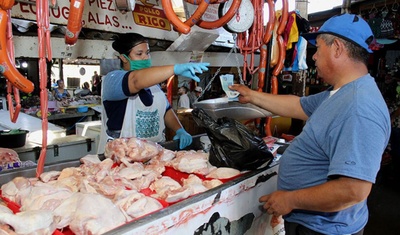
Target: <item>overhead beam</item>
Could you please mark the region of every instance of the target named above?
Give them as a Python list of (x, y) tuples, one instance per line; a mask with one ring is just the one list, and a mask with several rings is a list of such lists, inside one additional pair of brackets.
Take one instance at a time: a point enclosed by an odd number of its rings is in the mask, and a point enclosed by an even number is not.
[[(70, 59), (116, 59), (117, 57), (111, 45), (113, 41), (101, 40), (87, 40), (83, 39), (78, 41), (75, 45), (71, 47), (66, 45), (63, 38), (53, 38), (51, 40), (52, 56), (53, 58)], [(204, 52), (202, 62), (209, 62), (214, 67), (235, 67), (243, 65), (243, 57), (239, 52), (230, 54), (227, 52)], [(25, 36), (14, 36), (13, 38), (15, 51), (15, 57), (38, 58), (38, 44), (37, 37)], [(192, 52), (164, 51), (156, 51), (151, 53), (152, 57), (152, 65), (163, 65), (181, 63), (186, 63), (191, 60)], [(259, 62), (259, 54), (255, 54), (255, 66), (258, 66)]]

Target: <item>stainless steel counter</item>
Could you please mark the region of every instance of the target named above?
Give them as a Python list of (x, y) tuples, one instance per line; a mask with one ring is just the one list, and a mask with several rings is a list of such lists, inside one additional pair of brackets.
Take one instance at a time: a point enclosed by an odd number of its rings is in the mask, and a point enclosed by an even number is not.
[[(125, 234), (152, 235), (169, 234), (173, 235), (182, 234), (212, 234), (210, 233), (203, 233), (206, 228), (212, 226), (220, 229), (224, 229), (227, 223), (237, 226), (235, 228), (248, 232), (245, 234), (260, 234), (273, 235), (273, 230), (269, 222), (271, 216), (264, 212), (258, 200), (260, 196), (270, 193), (276, 190), (276, 186), (278, 169), (278, 164), (274, 163), (272, 166), (246, 173), (242, 176), (217, 187), (200, 194), (194, 196), (138, 219), (127, 223), (104, 234), (107, 235), (120, 235)], [(29, 168), (0, 173), (0, 185), (8, 182), (18, 176), (31, 177), (35, 177), (36, 172), (36, 168)], [(44, 171), (60, 170), (70, 167), (76, 167), (80, 165), (79, 160), (75, 160), (46, 165)]]
[[(23, 129), (31, 131), (29, 132), (31, 133), (42, 130), (42, 119), (20, 112), (16, 123), (11, 122), (10, 117), (9, 111), (4, 110), (0, 110), (0, 129)], [(65, 133), (65, 129), (56, 125), (49, 123), (48, 126), (48, 130), (50, 131), (57, 132), (61, 132)]]
[(244, 232), (239, 234), (261, 234), (270, 235), (274, 234), (270, 222), (271, 216), (263, 211), (261, 204), (257, 201), (261, 196), (275, 191), (277, 179), (278, 165), (275, 166), (247, 173), (241, 177), (200, 194), (191, 197), (180, 202), (137, 220), (132, 221), (104, 234), (107, 235), (120, 235), (124, 234), (128, 235), (153, 235), (168, 234), (172, 235), (183, 234), (231, 234), (226, 229), (228, 228)]
[[(278, 162), (272, 162), (270, 166), (260, 169), (245, 173), (240, 177), (227, 182), (217, 187), (189, 198), (143, 217), (127, 223), (106, 233), (106, 235), (136, 234), (140, 235), (183, 234), (212, 234), (206, 232), (211, 226), (220, 229), (215, 233), (228, 234), (223, 231), (229, 223), (232, 229), (234, 226), (237, 230), (247, 234), (262, 234), (273, 235), (273, 230), (270, 223), (271, 216), (264, 212), (258, 200), (260, 196), (270, 193), (276, 190), (276, 186), (278, 170)], [(5, 172), (0, 173), (0, 185), (10, 181), (17, 176), (31, 177), (35, 177), (36, 172), (36, 168), (28, 168)], [(61, 170), (68, 167), (76, 167), (80, 165), (79, 159), (68, 161), (46, 164), (44, 171)], [(195, 136), (192, 145), (187, 149), (200, 149), (200, 136)], [(166, 148), (174, 150), (179, 141), (171, 141), (161, 144)], [(99, 156), (102, 160), (105, 157)]]
[[(47, 146), (46, 159), (45, 164), (55, 163), (60, 162), (71, 160), (77, 160), (84, 156), (88, 154), (96, 154), (97, 150), (94, 143), (95, 139), (93, 138), (84, 136), (68, 135), (69, 136), (60, 137), (48, 140)], [(28, 140), (24, 146), (19, 148), (13, 148), (18, 154), (21, 161), (32, 161), (36, 163), (39, 157), (42, 146), (41, 142), (41, 138), (28, 138), (32, 140)]]

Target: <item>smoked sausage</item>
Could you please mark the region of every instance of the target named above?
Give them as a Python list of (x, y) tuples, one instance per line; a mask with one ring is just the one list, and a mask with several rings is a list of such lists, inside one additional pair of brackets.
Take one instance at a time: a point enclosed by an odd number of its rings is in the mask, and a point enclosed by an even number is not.
[(8, 16), (6, 11), (0, 8), (0, 71), (13, 86), (26, 93), (31, 93), (34, 89), (34, 84), (20, 73), (14, 66), (9, 57), (7, 50), (7, 38), (6, 36)]
[(85, 0), (71, 0), (70, 5), (69, 17), (68, 18), (67, 29), (65, 35), (65, 43), (72, 46), (73, 45), (77, 42), (79, 34), (82, 28), (82, 18), (85, 2)]

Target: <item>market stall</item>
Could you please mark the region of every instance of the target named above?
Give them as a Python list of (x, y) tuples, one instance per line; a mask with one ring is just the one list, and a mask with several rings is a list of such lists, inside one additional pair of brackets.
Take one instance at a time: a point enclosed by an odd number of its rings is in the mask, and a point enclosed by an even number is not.
[[(115, 160), (110, 166), (110, 157), (95, 154), (96, 149), (92, 147), (93, 139), (82, 136), (64, 136), (50, 139), (49, 131), (54, 126), (50, 123), (56, 120), (90, 116), (92, 109), (79, 113), (79, 106), (89, 107), (84, 104), (61, 103), (49, 111), (51, 101), (46, 88), (47, 69), (46, 62), (52, 59), (51, 42), (61, 43), (58, 39), (50, 39), (49, 21), (65, 25), (64, 16), (59, 19), (54, 19), (53, 11), (47, 12), (50, 2), (43, 0), (37, 0), (36, 5), (36, 12), (25, 9), (27, 3), (18, 3), (11, 13), (27, 19), (37, 19), (39, 39), (47, 43), (39, 43), (40, 49), (38, 56), (35, 49), (34, 56), (39, 58), (38, 77), (34, 83), (40, 106), (30, 114), (42, 119), (37, 125), (44, 134), (29, 140), (23, 147), (15, 149), (19, 155), (21, 161), (29, 161), (38, 165), (5, 170), (0, 173), (0, 185), (2, 185), (2, 198), (15, 212), (8, 217), (16, 218), (28, 210), (26, 202), (31, 201), (31, 208), (43, 208), (34, 203), (42, 200), (33, 200), (33, 190), (45, 197), (51, 195), (50, 191), (31, 188), (16, 197), (9, 190), (16, 181), (20, 180), (32, 182), (31, 186), (42, 186), (59, 183), (65, 187), (69, 183), (65, 174), (80, 172), (79, 176), (90, 176), (79, 182), (73, 181), (71, 187), (79, 187), (85, 198), (80, 200), (67, 193), (51, 199), (60, 200), (55, 203), (43, 203), (44, 208), (53, 204), (54, 208), (46, 208), (46, 215), (51, 217), (58, 209), (55, 204), (71, 200), (88, 203), (80, 207), (67, 207), (69, 214), (77, 215), (94, 212), (105, 201), (109, 202), (111, 194), (104, 196), (92, 193), (108, 189), (109, 185), (99, 179), (107, 178), (113, 183), (125, 181), (120, 178), (116, 179), (106, 177), (113, 175), (122, 164)], [(56, 220), (43, 229), (59, 234), (70, 234), (72, 230), (76, 234), (194, 234), (223, 233), (227, 230), (233, 230), (251, 234), (261, 232), (265, 234), (274, 234), (282, 232), (282, 220), (275, 221), (262, 208), (259, 197), (276, 190), (277, 174), (280, 154), (276, 154), (278, 146), (273, 146), (270, 151), (275, 154), (273, 159), (269, 159), (263, 164), (257, 165), (256, 169), (239, 171), (234, 178), (200, 178), (203, 191), (187, 195), (179, 200), (154, 196), (163, 207), (155, 211), (136, 217), (132, 216), (132, 210), (127, 217), (115, 216), (105, 209), (102, 219), (92, 216), (90, 222), (77, 219), (77, 225), (71, 223), (58, 224), (56, 231), (53, 223), (62, 223)], [(81, 26), (83, 3), (77, 0), (70, 3), (79, 2), (70, 6), (67, 2), (59, 2), (62, 9), (69, 9), (69, 14), (78, 13), (73, 7), (80, 5), (80, 17), (68, 18), (67, 30), (70, 30), (71, 23), (78, 23), (78, 27), (74, 29), (78, 33), (71, 42), (66, 33), (66, 42), (69, 48), (64, 51), (53, 45), (55, 49), (54, 54), (59, 58), (82, 56), (86, 58), (94, 54), (100, 59), (115, 59), (115, 54), (110, 52), (109, 42), (101, 43), (102, 47), (96, 48), (98, 42), (90, 41), (90, 52), (78, 49), (83, 44), (76, 44)], [(113, 19), (119, 21), (121, 27), (103, 25), (99, 22), (94, 23), (89, 20), (85, 26), (98, 30), (114, 31), (118, 33), (137, 30), (125, 26), (131, 24), (137, 16), (148, 15), (148, 12), (159, 12), (164, 6), (145, 6), (141, 4), (132, 15), (119, 12), (111, 7), (107, 9), (102, 6), (96, 6), (90, 2), (85, 2), (91, 6), (84, 11), (83, 17), (89, 19), (94, 15), (101, 18), (114, 15)], [(255, 52), (270, 41), (271, 37), (266, 37), (257, 45), (242, 38), (243, 59), (233, 48), (229, 54), (216, 54), (209, 58), (206, 52), (203, 56), (215, 66), (241, 66), (241, 62), (245, 61), (244, 67), (249, 67), (254, 74), (258, 69), (264, 72), (267, 64), (263, 63), (258, 68), (259, 60)], [(138, 26), (145, 35), (161, 39), (176, 40), (179, 45), (189, 42), (171, 29), (182, 24), (170, 19), (171, 9), (161, 15), (161, 20), (170, 30), (166, 33), (166, 28), (153, 27), (157, 34), (148, 30), (149, 25)], [(173, 53), (178, 50), (172, 48), (155, 63), (186, 63), (192, 52)], [(189, 50), (195, 46), (203, 51), (219, 36), (213, 32), (202, 33), (193, 31), (192, 37), (200, 35), (202, 43), (190, 43)], [(195, 137), (193, 143), (187, 148), (203, 156), (208, 156), (203, 150), (200, 140), (204, 135)], [(287, 1), (283, 1), (284, 18), (275, 22), (279, 26), (278, 39), (282, 37), (282, 31), (287, 19)], [(279, 54), (279, 62), (274, 64), (274, 79), (281, 69), (284, 55), (282, 39), (278, 43), (282, 53)], [(175, 169), (173, 174), (165, 169), (156, 178), (173, 177), (184, 172)], [(164, 149), (177, 152), (177, 142), (167, 142), (162, 145)], [(259, 84), (260, 92), (269, 85), (264, 79), (265, 74), (261, 74)], [(24, 87), (17, 83), (13, 84), (23, 92), (31, 92), (34, 86)], [(229, 18), (239, 7), (241, 1), (235, 1), (234, 6), (229, 8)], [(17, 51), (29, 54), (33, 51), (25, 48), (23, 41)], [(265, 30), (254, 27), (253, 35), (263, 36)], [(222, 111), (230, 110), (237, 115), (238, 107), (222, 107)], [(223, 21), (216, 23), (219, 29), (230, 20), (223, 16)], [(16, 107), (20, 106), (17, 95), (19, 90), (14, 90)], [(132, 168), (136, 161), (125, 163), (125, 169)], [(216, 184), (212, 184), (205, 190), (203, 184), (206, 180)], [(97, 167), (104, 164), (109, 172), (100, 171)], [(85, 233), (73, 226), (83, 226), (89, 232)], [(192, 121), (187, 124), (192, 126), (193, 131), (199, 131)], [(202, 159), (202, 163), (211, 168), (217, 168)], [(88, 183), (89, 179), (98, 179), (95, 185)], [(257, 14), (257, 22), (262, 22), (262, 14)], [(124, 193), (132, 193), (132, 188), (126, 187)], [(137, 190), (144, 195), (147, 187)], [(255, 118), (247, 109), (243, 113)], [(93, 223), (102, 228), (96, 230), (92, 227)], [(232, 34), (226, 31), (220, 34), (228, 35), (230, 39)], [(267, 26), (270, 30), (274, 26), (271, 21)], [(156, 190), (150, 192), (146, 191), (149, 198)], [(113, 224), (121, 218), (122, 224)], [(212, 18), (221, 17), (214, 12)], [(261, 116), (271, 116), (268, 111)], [(189, 31), (192, 26), (183, 25)], [(24, 202), (18, 200), (27, 195)], [(252, 58), (247, 64), (247, 55)], [(21, 82), (28, 79), (20, 76)], [(67, 214), (58, 214), (64, 219)], [(241, 83), (242, 74), (238, 68)], [(12, 81), (12, 75), (5, 78)], [(89, 158), (95, 162), (87, 163)], [(180, 178), (175, 180), (181, 185)], [(229, 57), (234, 51), (235, 57)], [(97, 52), (103, 47), (104, 52)], [(213, 78), (217, 77), (219, 68)], [(17, 230), (16, 224), (12, 229)], [(68, 114), (68, 110), (75, 111)], [(203, 11), (206, 2), (202, 5)], [(277, 91), (274, 86), (273, 93)]]
[[(263, 211), (261, 204), (257, 201), (259, 197), (275, 190), (278, 170), (278, 164), (280, 155), (278, 154), (270, 164), (253, 171), (244, 171), (239, 175), (233, 178), (223, 180), (223, 184), (212, 188), (204, 192), (193, 195), (185, 199), (174, 202), (164, 203), (162, 208), (143, 216), (138, 217), (130, 220), (121, 225), (103, 234), (207, 234), (211, 231), (212, 234), (229, 231), (230, 228), (243, 233), (253, 234), (263, 231), (263, 234), (276, 234), (282, 227), (282, 221), (275, 224), (271, 220), (271, 216)], [(9, 171), (0, 172), (0, 182), (3, 191), (2, 198), (7, 199), (5, 191), (8, 189), (3, 186), (8, 184), (17, 177), (24, 177), (26, 178), (35, 177), (35, 167), (28, 167)], [(71, 169), (78, 167), (82, 164), (82, 161), (76, 160), (67, 160), (61, 162), (46, 164), (45, 168), (45, 172), (54, 172)], [(184, 174), (170, 169), (163, 173), (163, 177), (167, 176), (177, 180), (180, 177), (188, 177)], [(193, 143), (190, 148), (195, 149), (201, 148), (200, 136), (196, 136)], [(67, 229), (58, 229), (54, 234), (71, 234), (71, 230)], [(163, 144), (164, 148), (173, 148), (178, 144), (175, 142), (168, 142)], [(9, 202), (9, 207), (14, 209), (19, 206)], [(90, 206), (86, 207), (80, 208), (80, 210), (87, 210)], [(104, 160), (104, 156), (99, 158)], [(79, 214), (79, 210), (74, 213)]]

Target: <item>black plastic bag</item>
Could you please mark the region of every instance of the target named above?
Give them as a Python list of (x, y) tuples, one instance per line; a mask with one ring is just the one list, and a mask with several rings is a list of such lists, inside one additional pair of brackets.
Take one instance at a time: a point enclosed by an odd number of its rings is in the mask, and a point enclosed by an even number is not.
[(197, 124), (205, 129), (211, 142), (211, 146), (209, 160), (211, 164), (217, 167), (229, 167), (241, 170), (253, 170), (258, 168), (263, 165), (267, 166), (273, 159), (273, 155), (268, 149), (268, 147), (264, 141), (240, 122), (231, 118), (225, 117), (215, 120), (211, 117), (202, 109), (197, 108), (192, 111), (193, 118)]

